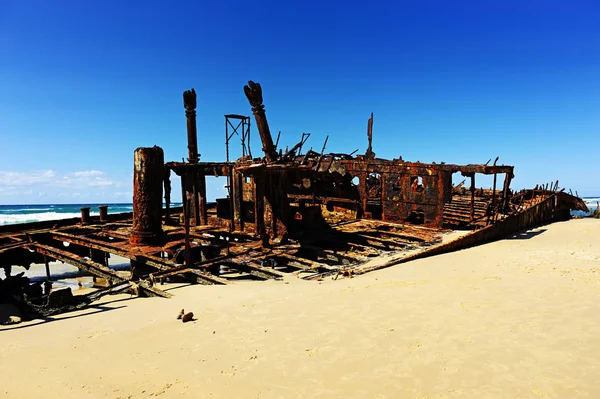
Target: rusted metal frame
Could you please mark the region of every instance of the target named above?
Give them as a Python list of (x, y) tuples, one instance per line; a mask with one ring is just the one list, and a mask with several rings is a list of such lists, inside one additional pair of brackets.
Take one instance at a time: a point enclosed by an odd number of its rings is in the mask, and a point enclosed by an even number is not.
[(296, 269), (296, 273), (301, 272), (314, 272), (318, 269), (313, 268), (312, 266), (292, 260), (286, 259), (287, 261), (286, 266), (291, 268)]
[(286, 277), (288, 274), (269, 268), (259, 265), (255, 261), (251, 260), (243, 262), (233, 262), (230, 260), (226, 260), (221, 263), (235, 269), (240, 272), (249, 274), (260, 278), (267, 279), (278, 279)]
[(471, 201), (470, 216), (470, 220), (473, 221), (475, 212), (475, 207), (474, 209), (475, 203), (475, 175), (473, 172), (470, 177), (471, 181), (471, 185), (470, 189), (471, 195)]
[(484, 165), (452, 165), (448, 164), (442, 165), (437, 165), (432, 165), (441, 169), (451, 170), (453, 172), (461, 172), (465, 174), (478, 173), (489, 175), (497, 173), (513, 173), (514, 168), (513, 166), (505, 165), (488, 166)]
[(376, 239), (382, 242), (394, 242), (397, 246), (416, 245), (429, 242), (429, 241), (424, 239), (403, 234), (392, 232), (383, 231), (377, 230), (372, 231), (363, 231), (357, 234), (364, 236), (369, 237), (369, 239)]
[(458, 189), (462, 187), (465, 184), (466, 180), (462, 180), (458, 185), (452, 187), (452, 194), (458, 193)]
[(185, 275), (182, 276), (188, 279), (192, 276), (196, 277), (195, 281), (202, 285), (226, 285), (230, 282), (220, 277), (207, 273), (202, 272), (198, 270), (182, 267), (175, 270), (170, 269), (163, 271), (155, 273), (151, 273), (153, 279), (155, 280), (177, 275)]
[(197, 226), (200, 225), (202, 226), (207, 225), (207, 211), (206, 188), (206, 179), (204, 173), (198, 172), (195, 179), (197, 190), (197, 195), (196, 202), (198, 205), (198, 209), (199, 223), (196, 223)]
[[(401, 229), (406, 234), (408, 239), (417, 239), (421, 238), (425, 240), (431, 240), (433, 236), (438, 235), (438, 231), (432, 228), (414, 225), (403, 225), (396, 223), (379, 220), (357, 220), (352, 223), (352, 226), (344, 226), (338, 229), (342, 231), (355, 232), (359, 230), (373, 230), (379, 232), (389, 232), (383, 228), (388, 227), (396, 229)], [(393, 232), (396, 234), (402, 234), (400, 233)], [(349, 228), (353, 230), (348, 230)]]
[(184, 204), (184, 208), (186, 211), (184, 214), (184, 222), (185, 236), (184, 240), (185, 256), (185, 264), (188, 268), (191, 267), (191, 251), (190, 238), (189, 233), (190, 235), (190, 230), (191, 198), (189, 193), (186, 193), (185, 203)]
[(502, 196), (502, 208), (505, 213), (509, 210), (509, 195), (508, 197), (510, 184), (512, 177), (512, 170), (509, 172), (507, 172), (505, 177)]
[[(241, 244), (236, 242), (228, 241), (225, 239), (221, 240), (215, 236), (213, 237), (207, 237), (196, 233), (190, 229), (189, 238), (195, 242), (209, 246), (216, 247), (223, 249), (227, 249), (234, 246)], [(165, 249), (172, 249), (178, 246), (185, 245), (185, 238), (179, 240), (168, 242), (170, 243), (162, 247)], [(213, 233), (218, 234), (220, 233)]]
[[(104, 278), (110, 281), (125, 282), (128, 281), (117, 274), (117, 273), (102, 265), (66, 251), (58, 249), (54, 247), (37, 243), (32, 243), (29, 247), (41, 254), (59, 260), (77, 267), (99, 277)], [(147, 286), (144, 282), (140, 282), (139, 287), (148, 294), (155, 296), (159, 296), (167, 298), (171, 297), (172, 295), (159, 289)]]
[(376, 249), (380, 248), (372, 245), (368, 245), (356, 242), (356, 241), (351, 239), (356, 237), (347, 237), (345, 234), (344, 237), (338, 237), (337, 235), (333, 235), (328, 237), (327, 236), (327, 240), (335, 241), (341, 244), (347, 245), (351, 247), (349, 250), (356, 249), (360, 250), (364, 252), (368, 252), (371, 254), (377, 254)]
[[(495, 220), (496, 206), (496, 193), (497, 177), (497, 173), (493, 173), (493, 184), (492, 197), (491, 208), (493, 215), (492, 220), (496, 221)], [(494, 161), (493, 166), (496, 166), (497, 160), (498, 162), (499, 157), (495, 157), (497, 158)], [(488, 218), (486, 224), (489, 224), (490, 220), (490, 218)]]
[(7, 239), (11, 241), (13, 243), (18, 243), (27, 241), (26, 237), (22, 234), (17, 234), (19, 235), (0, 235), (0, 238)]
[[(287, 230), (287, 224), (289, 208), (289, 203), (286, 196), (286, 178), (290, 172), (297, 169), (281, 168), (275, 168), (271, 169), (267, 168), (263, 176), (264, 196), (265, 200), (264, 203), (265, 227), (270, 237), (274, 239), (278, 238), (282, 239), (286, 236)], [(261, 184), (255, 180), (258, 189)], [(264, 246), (270, 245), (264, 239)], [(261, 177), (255, 176), (260, 180)]]
[(26, 242), (17, 242), (15, 243), (11, 243), (0, 246), (0, 253), (2, 253), (6, 251), (14, 250), (14, 249), (26, 246), (30, 243)]
[(187, 124), (188, 154), (188, 161), (191, 163), (197, 163), (199, 160), (197, 141), (196, 114), (196, 94), (193, 88), (192, 89), (184, 92), (183, 95), (184, 105)]
[[(156, 279), (160, 279), (176, 275), (184, 275), (185, 278), (192, 280), (192, 276), (194, 281), (202, 285), (226, 285), (230, 283), (227, 280), (206, 272), (202, 272), (199, 270), (191, 268), (187, 268), (186, 266), (178, 266), (180, 267), (167, 268), (158, 272), (151, 273), (152, 278)], [(194, 265), (194, 267), (198, 267), (200, 265)]]
[[(113, 238), (114, 241), (115, 239), (115, 243), (123, 243), (128, 242), (129, 236), (125, 233), (114, 230), (110, 230), (102, 231), (99, 230), (97, 231), (92, 232), (91, 235), (95, 235), (109, 237)], [(86, 234), (86, 235), (90, 235), (91, 234)]]
[(336, 197), (318, 196), (314, 196), (311, 194), (286, 194), (286, 198), (294, 200), (307, 200), (314, 201), (313, 205), (316, 203), (326, 204), (329, 202), (335, 202), (344, 203), (357, 204), (357, 200), (343, 197)]
[[(247, 135), (245, 130), (246, 124), (246, 119), (248, 119), (248, 130), (249, 128), (249, 117), (245, 117), (240, 115), (225, 115), (225, 135), (226, 157), (226, 162), (229, 162), (229, 142), (235, 133), (239, 135), (238, 130), (241, 126), (242, 155), (243, 157), (246, 156), (246, 144), (245, 146), (246, 135)], [(238, 119), (239, 121), (237, 125), (235, 126), (231, 123), (230, 119)], [(229, 134), (229, 126), (231, 126), (232, 130), (231, 134)], [(251, 157), (250, 150), (248, 151)], [(249, 139), (249, 133), (248, 135), (248, 141)], [(248, 145), (249, 148), (249, 142)]]
[[(303, 146), (306, 142), (310, 136), (312, 134), (303, 132), (302, 135), (301, 143), (299, 148), (298, 149), (298, 155), (301, 155)], [(308, 152), (307, 153), (308, 155)]]
[[(471, 201), (470, 194), (468, 197), (464, 196), (459, 196), (455, 195), (453, 201), (445, 204), (445, 208), (449, 210), (463, 210), (466, 204), (470, 210), (471, 205)], [(486, 210), (489, 204), (487, 200), (483, 199), (479, 199), (478, 200), (476, 196), (474, 203), (475, 210)]]
[(232, 212), (234, 231), (244, 231), (243, 208), (242, 210), (243, 200), (243, 186), (242, 188), (243, 175), (239, 171), (234, 169), (232, 177), (232, 187), (230, 200), (231, 200), (233, 207), (233, 212)]
[[(72, 218), (54, 220), (50, 220), (17, 224), (12, 224), (0, 226), (0, 237), (1, 237), (7, 234), (11, 235), (15, 233), (20, 235), (25, 234), (33, 234), (46, 232), (60, 228), (67, 228), (80, 227), (80, 217)], [(107, 215), (111, 221), (103, 226), (104, 228), (114, 225), (122, 224), (126, 221), (130, 221), (132, 217), (132, 212), (127, 212), (123, 213)], [(131, 227), (130, 222), (126, 226)]]
[(358, 189), (359, 198), (360, 204), (357, 214), (357, 219), (361, 219), (365, 216), (367, 209), (368, 202), (367, 181), (368, 172), (362, 171), (357, 174), (353, 174), (353, 176), (358, 177), (359, 181), (357, 189)]
[(428, 248), (420, 252), (409, 254), (401, 258), (392, 260), (380, 265), (368, 267), (364, 267), (360, 266), (354, 269), (355, 274), (361, 274), (407, 262), (413, 260), (456, 251), (461, 249), (468, 248), (494, 241), (522, 230), (534, 227), (542, 223), (546, 223), (550, 222), (552, 218), (552, 213), (548, 211), (554, 206), (554, 196), (550, 196), (543, 201), (526, 209), (523, 211), (509, 216), (502, 221), (474, 231), (449, 242), (439, 244)]
[(130, 244), (134, 245), (149, 244), (158, 242), (162, 240), (162, 193), (164, 177), (164, 152), (160, 147), (155, 146), (151, 148), (137, 148), (134, 153), (133, 204), (133, 218), (130, 239)]
[(367, 258), (366, 256), (358, 255), (350, 253), (345, 251), (341, 251), (333, 250), (321, 247), (317, 245), (307, 244), (303, 243), (301, 247), (304, 250), (308, 250), (316, 252), (320, 252), (340, 259), (344, 259), (353, 261), (364, 262)]
[(170, 216), (171, 194), (171, 183), (170, 176), (171, 170), (165, 166), (164, 170), (165, 170), (164, 182), (163, 180), (164, 188), (165, 210), (164, 220), (166, 225), (171, 224)]
[[(188, 212), (186, 204), (187, 198), (187, 191), (188, 183), (187, 181), (188, 177), (187, 173), (181, 173), (183, 174), (178, 174), (180, 177), (181, 188), (182, 208), (182, 215), (184, 219), (184, 224), (185, 222), (185, 218), (189, 216), (187, 216)], [(181, 219), (180, 222), (181, 224)]]
[[(146, 264), (146, 265), (157, 269), (161, 271), (169, 271), (180, 266), (180, 265), (174, 262), (150, 255), (142, 254), (136, 254), (117, 246), (111, 245), (107, 245), (103, 242), (87, 238), (77, 237), (58, 232), (52, 233), (52, 238), (56, 240), (69, 242), (75, 244), (101, 250), (110, 253), (135, 261)], [(216, 284), (220, 282), (213, 282), (213, 276), (199, 275), (195, 273), (190, 273), (194, 276), (185, 277), (195, 282), (203, 283), (206, 281)]]
[(190, 170), (189, 174), (190, 181), (187, 194), (188, 201), (190, 220), (191, 225), (191, 216), (193, 214), (194, 226), (201, 226), (200, 219), (199, 196), (198, 189), (197, 172), (194, 170)]
[[(419, 237), (411, 235), (379, 229), (375, 229), (374, 232), (381, 235), (385, 235), (399, 239), (403, 242), (409, 243), (413, 243), (418, 242), (416, 243), (428, 242), (429, 240)], [(364, 234), (370, 234), (367, 230)]]
[[(443, 226), (443, 222), (444, 206), (446, 198), (446, 183), (445, 179), (448, 178), (451, 188), (451, 175), (447, 175), (444, 171), (439, 171), (438, 169), (436, 181), (437, 185), (437, 209), (436, 213), (435, 218), (432, 222), (433, 225), (438, 228)], [(428, 221), (424, 219), (424, 223), (428, 224)]]
[(348, 241), (347, 244), (353, 246), (358, 245), (368, 249), (364, 249), (371, 253), (377, 253), (375, 251), (383, 251), (390, 252), (388, 251), (398, 250), (404, 247), (404, 245), (397, 243), (390, 245), (391, 241), (390, 241), (376, 237), (360, 234), (354, 234), (354, 239), (356, 240), (360, 239), (365, 244), (358, 244), (354, 241)]
[(337, 229), (335, 230), (344, 231), (341, 229), (345, 228), (345, 226), (352, 224), (356, 224), (361, 222), (361, 220), (359, 219), (354, 219), (350, 220), (343, 220), (339, 222), (330, 224), (330, 227)]
[(235, 164), (223, 162), (201, 162), (194, 164), (179, 162), (165, 162), (165, 167), (169, 168), (175, 172), (178, 176), (182, 177), (191, 171), (195, 171), (208, 176), (225, 177), (229, 174), (234, 167)]
[(120, 246), (115, 245), (104, 241), (98, 240), (84, 236), (71, 234), (66, 232), (58, 231), (51, 231), (47, 233), (49, 233), (52, 239), (59, 241), (63, 241), (86, 247), (96, 249), (107, 252), (113, 253), (116, 255), (122, 256), (119, 252), (125, 254), (129, 254), (129, 251), (124, 249)]
[(82, 207), (80, 208), (81, 214), (81, 225), (87, 225), (91, 223), (90, 212), (90, 207)]
[(295, 256), (284, 251), (273, 251), (273, 255), (287, 259), (295, 263), (296, 264), (288, 264), (289, 266), (303, 270), (314, 271), (319, 269), (332, 270), (336, 269), (336, 268), (323, 263), (318, 262)]
[(269, 246), (269, 239), (266, 233), (264, 211), (265, 213), (265, 186), (266, 182), (263, 173), (254, 174), (254, 183), (253, 187), (254, 193), (254, 206), (255, 228), (255, 232), (264, 247)]
[[(228, 246), (236, 246), (256, 243), (256, 238), (250, 234), (247, 234), (243, 232), (233, 232), (210, 226), (207, 229), (195, 228), (190, 232), (190, 237), (197, 238), (197, 239), (207, 241), (212, 244), (228, 244)], [(214, 238), (205, 236), (198, 233), (204, 233), (212, 235)], [(219, 239), (218, 237), (224, 237), (224, 240)], [(234, 240), (238, 239), (238, 241)]]
[(299, 151), (298, 155), (300, 155), (300, 152), (303, 146), (310, 136), (310, 133), (304, 133), (303, 131), (301, 140), (290, 149), (283, 154), (282, 158), (284, 159), (288, 158), (291, 154), (294, 154), (297, 150)]
[[(251, 139), (250, 133), (250, 129), (251, 123), (250, 117), (244, 117), (244, 120), (242, 124), (242, 145), (244, 149), (246, 146), (246, 138), (247, 140), (247, 149), (248, 153), (247, 155), (251, 158), (252, 158), (251, 147), (250, 139)], [(276, 144), (275, 147), (276, 149)]]
[[(358, 242), (357, 243), (357, 239), (362, 238), (361, 242), (365, 240), (365, 237), (356, 232), (342, 232), (338, 230), (333, 230), (327, 234), (324, 238), (327, 243), (331, 242), (336, 243), (342, 246), (347, 246), (352, 247), (348, 250), (350, 251), (355, 248), (372, 254), (376, 254), (377, 249), (387, 250), (387, 248), (376, 244), (366, 244)], [(320, 240), (316, 240), (316, 242), (320, 242)]]
[(44, 256), (44, 262), (46, 274), (47, 280), (49, 283), (51, 280), (51, 274), (50, 270), (49, 261), (47, 256)]
[(249, 80), (248, 85), (244, 86), (244, 92), (252, 107), (252, 111), (255, 117), (257, 127), (263, 146), (263, 150), (267, 162), (271, 163), (277, 161), (277, 153), (274, 145), (272, 139), (263, 104), (262, 89), (260, 85)]
[[(154, 278), (163, 278), (167, 276), (185, 273), (191, 273), (207, 281), (213, 281), (213, 284), (228, 284), (227, 280), (211, 274), (202, 273), (196, 269), (189, 268), (184, 265), (177, 265), (176, 267), (165, 269), (156, 273), (152, 273)], [(221, 256), (214, 258), (208, 259), (204, 261), (198, 262), (193, 266), (196, 268), (201, 268), (205, 269), (212, 266), (226, 262), (240, 262), (246, 260), (247, 256), (257, 250), (257, 245), (250, 248), (246, 248), (241, 252), (234, 254)], [(267, 252), (259, 252), (260, 255), (264, 255)]]
[(120, 293), (129, 289), (132, 289), (137, 284), (131, 281), (125, 281), (121, 282), (118, 282), (107, 287), (104, 287), (95, 291), (82, 295), (92, 300), (96, 300), (106, 295)]
[[(382, 245), (383, 247), (379, 246), (377, 247), (386, 251), (391, 251), (395, 249), (407, 247), (405, 246), (409, 245), (413, 245), (416, 243), (403, 242), (399, 242), (394, 239), (388, 239), (380, 237), (369, 235), (365, 233), (354, 233), (359, 237), (366, 239), (370, 246), (375, 246), (378, 244)], [(378, 243), (374, 245), (373, 242)]]
[(322, 162), (323, 157), (326, 146), (328, 141), (329, 135), (327, 135), (323, 145), (322, 150), (316, 164), (313, 169), (314, 170), (316, 171), (319, 170), (320, 163)]

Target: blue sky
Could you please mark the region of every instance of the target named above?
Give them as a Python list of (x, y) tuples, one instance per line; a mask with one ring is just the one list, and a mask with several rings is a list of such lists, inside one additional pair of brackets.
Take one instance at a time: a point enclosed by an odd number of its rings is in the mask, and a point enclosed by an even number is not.
[[(137, 147), (159, 145), (164, 149), (166, 160), (179, 160), (187, 155), (183, 91), (194, 87), (198, 94), (198, 143), (202, 161), (224, 160), (224, 113), (252, 115), (242, 87), (249, 79), (262, 83), (267, 114), (272, 132), (282, 131), (282, 146), (296, 144), (303, 131), (312, 133), (307, 146), (319, 149), (329, 134), (328, 151), (363, 153), (366, 148), (366, 123), (371, 112), (375, 113), (373, 146), (377, 156), (425, 162), (482, 163), (499, 155), (500, 163), (515, 164), (515, 189), (560, 179), (561, 185), (588, 196), (600, 194), (597, 162), (600, 140), (600, 4), (596, 1), (489, 1), (351, 2), (217, 1), (162, 2), (144, 1), (51, 1), (1, 0), (0, 11), (0, 204), (35, 203), (131, 202), (133, 152)], [(209, 190), (219, 196), (225, 181), (209, 180)], [(252, 120), (253, 155), (261, 153), (259, 139)], [(240, 155), (240, 146), (232, 144), (232, 154)], [(174, 182), (174, 199), (178, 199), (178, 182)]]

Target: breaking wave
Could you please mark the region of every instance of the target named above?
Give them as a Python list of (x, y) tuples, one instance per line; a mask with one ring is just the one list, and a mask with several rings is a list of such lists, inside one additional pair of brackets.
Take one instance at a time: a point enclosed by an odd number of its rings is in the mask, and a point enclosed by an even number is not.
[(584, 197), (586, 198), (582, 198), (588, 206), (590, 205), (595, 206), (599, 201), (600, 203), (600, 197)]
[[(80, 217), (82, 213), (68, 213), (46, 212), (41, 213), (15, 214), (0, 214), (0, 225), (4, 225), (25, 223), (41, 221), (66, 219), (71, 218)], [(98, 215), (98, 213), (90, 212), (91, 216)]]

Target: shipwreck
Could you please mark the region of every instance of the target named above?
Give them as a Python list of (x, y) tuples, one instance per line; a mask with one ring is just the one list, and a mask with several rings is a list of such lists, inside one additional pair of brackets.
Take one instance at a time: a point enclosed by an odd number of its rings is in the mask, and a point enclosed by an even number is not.
[[(161, 282), (182, 280), (200, 284), (229, 284), (241, 279), (282, 279), (288, 276), (310, 280), (356, 275), (420, 258), (457, 250), (496, 240), (529, 228), (570, 218), (571, 210), (588, 210), (585, 204), (578, 196), (559, 188), (558, 181), (516, 192), (510, 189), (515, 167), (497, 164), (498, 158), (483, 164), (456, 165), (443, 163), (426, 163), (377, 158), (372, 148), (373, 114), (367, 124), (368, 145), (364, 154), (327, 153), (327, 138), (318, 151), (304, 149), (309, 134), (304, 134), (295, 145), (283, 148), (279, 144), (280, 135), (274, 141), (267, 120), (260, 84), (251, 81), (243, 89), (251, 108), (264, 153), (253, 158), (250, 147), (250, 116), (225, 114), (225, 162), (201, 162), (199, 158), (196, 122), (196, 94), (193, 89), (182, 94), (187, 121), (188, 161), (165, 162), (162, 148), (136, 148), (134, 156), (133, 213), (109, 214), (106, 206), (100, 206), (99, 216), (90, 216), (90, 207), (81, 208), (81, 218), (0, 226), (0, 268), (4, 268), (5, 278), (0, 280), (0, 303), (13, 303), (29, 318), (43, 317), (84, 307), (103, 295), (127, 291), (143, 296), (172, 296), (161, 288)], [(73, 295), (70, 289), (53, 289), (51, 268), (48, 263), (53, 260), (65, 262), (91, 274), (103, 287), (87, 295)], [(227, 196), (207, 203), (206, 176), (225, 177)], [(29, 268), (32, 263), (46, 264), (47, 280), (33, 285), (22, 272), (13, 275), (13, 267)], [(110, 268), (108, 260), (111, 254), (130, 259), (131, 272), (126, 276)], [(174, 173), (181, 178), (182, 207), (173, 207), (171, 201), (171, 177)], [(234, 133), (241, 138), (242, 157), (229, 161), (229, 146)], [(493, 186), (487, 189), (475, 187), (477, 175), (493, 175)], [(457, 173), (465, 179), (454, 186), (452, 176)], [(445, 233), (459, 230), (464, 233), (451, 236)]]

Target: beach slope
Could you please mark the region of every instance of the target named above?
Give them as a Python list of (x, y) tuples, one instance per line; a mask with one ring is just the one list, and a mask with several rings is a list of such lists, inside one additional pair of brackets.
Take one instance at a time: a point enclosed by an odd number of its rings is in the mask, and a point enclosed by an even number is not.
[[(110, 296), (87, 310), (0, 328), (0, 396), (4, 398), (71, 397), (102, 398), (188, 397), (235, 398), (460, 398), (600, 398), (600, 220), (584, 219), (552, 224), (497, 242), (441, 256), (419, 260), (347, 280), (242, 282), (226, 286), (172, 286), (173, 299), (150, 298), (130, 299), (129, 295)], [(175, 318), (181, 308), (194, 312), (195, 320), (185, 324)]]

